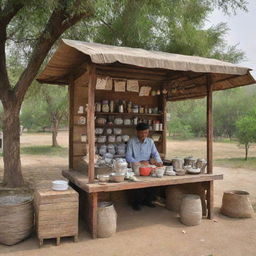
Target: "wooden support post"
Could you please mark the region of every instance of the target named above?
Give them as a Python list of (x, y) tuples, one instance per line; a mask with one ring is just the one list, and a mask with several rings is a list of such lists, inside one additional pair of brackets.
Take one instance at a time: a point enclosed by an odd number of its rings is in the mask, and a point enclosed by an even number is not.
[(73, 78), (70, 79), (69, 90), (69, 169), (72, 169), (73, 167), (73, 135), (74, 123), (73, 125), (74, 119), (74, 83)]
[(164, 128), (163, 133), (163, 139), (162, 137), (163, 145), (163, 149), (164, 159), (166, 156), (166, 151), (167, 153), (166, 145), (167, 147), (166, 141), (167, 125), (167, 101), (165, 95), (163, 98), (163, 130)]
[(88, 97), (87, 118), (87, 130), (88, 146), (89, 160), (88, 167), (88, 171), (89, 183), (93, 183), (95, 174), (94, 172), (95, 168), (94, 169), (95, 148), (95, 120), (94, 122), (95, 114), (94, 106), (95, 104), (95, 97), (96, 77), (96, 71), (95, 66), (94, 64), (90, 64), (88, 70), (89, 79), (88, 90)]
[(208, 183), (207, 194), (207, 203), (208, 215), (208, 219), (213, 219), (213, 214), (214, 198), (214, 192), (213, 181), (209, 181)]
[(213, 172), (213, 126), (212, 107), (212, 92), (213, 86), (210, 75), (208, 76), (207, 77), (207, 172), (208, 174), (212, 174)]
[(98, 195), (96, 191), (95, 193), (91, 193), (88, 195), (89, 201), (89, 218), (88, 222), (90, 231), (93, 239), (97, 238), (97, 213), (98, 199)]

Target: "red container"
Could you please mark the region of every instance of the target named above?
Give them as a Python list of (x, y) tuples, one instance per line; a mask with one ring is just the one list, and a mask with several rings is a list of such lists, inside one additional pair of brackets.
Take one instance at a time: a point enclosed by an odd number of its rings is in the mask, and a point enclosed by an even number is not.
[(149, 176), (151, 173), (152, 168), (150, 167), (141, 167), (139, 168), (140, 176)]

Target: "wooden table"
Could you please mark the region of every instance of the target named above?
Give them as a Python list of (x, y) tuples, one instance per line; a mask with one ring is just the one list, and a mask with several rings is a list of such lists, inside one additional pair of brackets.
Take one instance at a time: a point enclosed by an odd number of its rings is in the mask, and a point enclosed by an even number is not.
[(126, 190), (137, 189), (141, 188), (154, 187), (174, 185), (182, 184), (195, 183), (204, 183), (207, 191), (207, 199), (208, 218), (211, 219), (213, 218), (213, 181), (223, 179), (223, 174), (200, 174), (196, 175), (174, 176), (165, 176), (161, 178), (145, 177), (140, 176), (138, 182), (126, 181), (119, 183), (108, 183), (104, 185), (99, 185), (96, 179), (94, 183), (88, 183), (88, 177), (84, 174), (80, 172), (73, 170), (63, 170), (62, 175), (67, 178), (70, 182), (83, 191), (87, 192), (88, 198), (88, 222), (89, 228), (93, 238), (97, 238), (97, 213), (98, 193), (103, 192), (108, 192)]
[(68, 190), (62, 191), (55, 191), (50, 188), (40, 188), (36, 189), (35, 194), (35, 200), (36, 226), (37, 236), (39, 240), (39, 246), (43, 246), (43, 239), (56, 238), (57, 245), (59, 245), (61, 237), (74, 236), (74, 241), (77, 241), (78, 235), (78, 193), (74, 190), (70, 186)]

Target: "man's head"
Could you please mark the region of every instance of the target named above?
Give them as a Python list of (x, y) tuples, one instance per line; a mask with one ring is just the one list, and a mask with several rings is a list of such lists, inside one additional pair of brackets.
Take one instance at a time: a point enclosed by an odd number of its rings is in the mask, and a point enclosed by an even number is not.
[(144, 123), (138, 123), (136, 127), (137, 132), (137, 136), (140, 141), (144, 141), (146, 137), (147, 138), (149, 134), (149, 128), (148, 124)]

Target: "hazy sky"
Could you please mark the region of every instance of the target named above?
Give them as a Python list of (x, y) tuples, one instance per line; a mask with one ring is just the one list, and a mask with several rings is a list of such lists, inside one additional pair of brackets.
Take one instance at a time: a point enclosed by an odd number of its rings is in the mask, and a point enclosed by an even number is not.
[(248, 5), (248, 12), (239, 11), (235, 16), (233, 15), (229, 16), (225, 15), (219, 10), (214, 11), (209, 18), (209, 23), (216, 24), (222, 22), (226, 22), (230, 30), (226, 36), (226, 40), (229, 45), (234, 45), (238, 44), (237, 47), (245, 52), (246, 58), (248, 60), (239, 63), (239, 65), (248, 67), (253, 69), (252, 73), (255, 79), (256, 77), (256, 0), (247, 0), (249, 4)]

